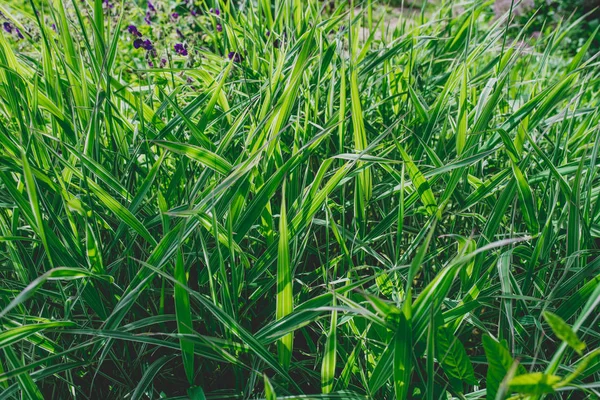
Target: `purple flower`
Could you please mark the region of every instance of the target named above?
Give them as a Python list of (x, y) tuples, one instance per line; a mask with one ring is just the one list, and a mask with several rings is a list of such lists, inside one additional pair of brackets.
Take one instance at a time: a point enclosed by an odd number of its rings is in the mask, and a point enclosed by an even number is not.
[(152, 43), (149, 39), (147, 39), (143, 41), (141, 47), (148, 51), (150, 51), (154, 49), (154, 47)]
[(52, 30), (56, 32), (57, 32), (57, 29), (56, 24), (52, 23), (51, 26)]
[(228, 57), (229, 59), (235, 61), (233, 62), (239, 63), (243, 60), (242, 56), (239, 53), (235, 52), (230, 52), (228, 55)]
[(210, 10), (211, 13), (216, 15), (219, 16), (220, 14), (220, 10), (217, 8), (213, 9), (212, 7)]
[(266, 32), (266, 36), (268, 37), (272, 34), (271, 33), (268, 29)]
[(147, 10), (145, 15), (144, 20), (148, 25), (151, 25), (151, 21), (153, 17), (156, 13), (157, 11), (155, 7), (151, 1), (148, 1), (147, 4)]
[(150, 51), (154, 50), (154, 47), (152, 43), (149, 39), (144, 40), (140, 38), (138, 38), (134, 40), (133, 45), (136, 49), (142, 48), (148, 51)]
[(168, 61), (164, 58), (163, 57), (160, 61), (160, 64), (159, 64), (161, 68), (164, 68), (166, 66), (167, 62)]
[(177, 20), (179, 16), (180, 15), (176, 12), (173, 12), (171, 15), (171, 16), (173, 20)]
[(109, 0), (103, 0), (103, 8), (108, 9), (112, 9), (114, 7), (112, 3), (111, 4)]
[(176, 43), (178, 44), (175, 44), (174, 49), (176, 53), (183, 56), (187, 56), (188, 54), (188, 52), (184, 45), (180, 43)]
[(16, 34), (19, 39), (24, 39), (24, 37), (21, 32), (17, 27), (16, 30)]
[(135, 25), (129, 25), (127, 29), (129, 33), (135, 36), (139, 37), (143, 36), (142, 35), (139, 31)]
[(154, 64), (152, 60), (148, 60), (148, 66), (151, 68), (155, 67), (154, 66)]
[(218, 32), (222, 32), (223, 29), (221, 24), (216, 24), (216, 29)]
[(187, 82), (188, 84), (192, 84), (194, 81), (195, 80), (191, 77), (187, 77)]
[(8, 33), (12, 33), (12, 25), (8, 22), (4, 22), (3, 27), (4, 30)]
[(198, 14), (198, 13), (195, 9), (191, 9), (190, 12), (192, 16), (196, 17)]

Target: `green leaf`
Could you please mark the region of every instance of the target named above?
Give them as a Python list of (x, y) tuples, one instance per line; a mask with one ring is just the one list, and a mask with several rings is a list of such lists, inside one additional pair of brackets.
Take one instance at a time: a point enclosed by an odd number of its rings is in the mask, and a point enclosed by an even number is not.
[(190, 400), (206, 400), (206, 397), (204, 392), (202, 388), (198, 386), (194, 386), (194, 387), (189, 388), (187, 392)]
[(396, 399), (401, 400), (408, 398), (413, 367), (412, 364), (413, 346), (412, 335), (412, 328), (410, 319), (407, 319), (404, 313), (401, 313), (400, 316), (398, 328), (394, 336), (393, 378), (394, 382), (394, 388)]
[(220, 156), (212, 152), (201, 147), (188, 144), (165, 141), (155, 141), (156, 144), (168, 150), (185, 156), (211, 169), (224, 175), (230, 174), (232, 167), (230, 163)]
[[(323, 393), (330, 393), (334, 387), (337, 356), (337, 311), (335, 308), (332, 312), (330, 324), (330, 329), (326, 337), (326, 340), (321, 371), (321, 387)], [(334, 297), (333, 306), (336, 306)]]
[[(290, 244), (285, 202), (285, 192), (282, 198), (282, 204), (280, 213), (279, 230), (278, 258), (277, 267), (277, 286), (276, 309), (276, 318), (278, 321), (293, 311), (292, 267), (290, 261), (289, 248)], [(287, 370), (291, 363), (293, 343), (293, 333), (289, 333), (280, 339), (278, 343), (278, 352), (280, 364)]]
[(540, 395), (554, 393), (554, 386), (560, 382), (561, 378), (554, 375), (549, 375), (539, 372), (525, 374), (514, 377), (510, 382), (510, 390), (514, 391), (521, 394)]
[(586, 346), (582, 341), (580, 341), (576, 334), (566, 322), (561, 318), (557, 315), (553, 313), (548, 311), (544, 311), (543, 315), (546, 321), (550, 326), (553, 331), (558, 338), (565, 342), (571, 347), (580, 355), (581, 355)]
[(457, 155), (460, 156), (463, 152), (467, 141), (468, 117), (467, 91), (468, 85), (468, 66), (464, 64), (463, 69), (458, 108), (458, 117), (456, 137), (456, 145)]
[[(394, 365), (394, 359), (396, 356), (396, 347), (401, 345), (397, 342), (403, 339), (401, 338), (397, 338), (398, 333), (394, 335), (394, 340), (389, 343), (381, 354), (369, 379), (368, 385), (371, 392), (376, 392), (395, 374), (400, 375), (400, 371), (396, 372)], [(403, 378), (399, 376), (399, 380)], [(400, 357), (401, 353), (397, 356)], [(399, 351), (403, 351), (401, 348)], [(395, 386), (395, 388), (399, 386)]]
[(142, 377), (138, 383), (134, 392), (131, 397), (132, 400), (139, 400), (144, 398), (144, 393), (155, 377), (160, 371), (168, 361), (172, 360), (172, 356), (166, 355), (161, 357), (155, 361), (147, 368)]
[(429, 118), (428, 116), (428, 112), (427, 107), (421, 100), (417, 94), (411, 86), (409, 86), (408, 89), (410, 96), (411, 101), (416, 111), (420, 118), (423, 122), (427, 122)]
[(65, 281), (84, 278), (91, 277), (112, 281), (112, 277), (109, 277), (95, 274), (85, 269), (74, 268), (58, 267), (47, 272), (34, 280), (30, 283), (0, 312), (0, 318), (6, 315), (11, 310), (33, 296), (47, 280), (65, 280)]
[[(502, 344), (498, 342), (489, 335), (483, 335), (483, 344), (488, 364), (488, 369), (486, 377), (486, 398), (489, 400), (495, 400), (496, 396), (501, 384), (514, 362), (514, 361), (507, 348)], [(523, 367), (519, 366), (517, 373), (526, 373)]]
[[(368, 147), (368, 143), (358, 85), (358, 77), (356, 68), (351, 68), (350, 80), (351, 98), (351, 112), (354, 141), (354, 147), (357, 153), (361, 153)], [(356, 219), (362, 231), (365, 227), (366, 211), (370, 199), (372, 195), (372, 180), (371, 171), (369, 167), (361, 162), (359, 162), (358, 167), (364, 166), (357, 177), (355, 187), (355, 200), (354, 204)]]
[(516, 163), (512, 163), (513, 173), (517, 181), (517, 185), (521, 209), (526, 223), (531, 234), (537, 234), (539, 230), (539, 226), (536, 215), (536, 204), (534, 200), (531, 188), (528, 183), (527, 180)]
[(407, 152), (398, 144), (397, 145), (398, 149), (406, 165), (408, 173), (423, 203), (427, 211), (430, 215), (434, 215), (437, 210), (437, 203), (429, 183)]
[(16, 342), (47, 329), (51, 329), (63, 327), (71, 327), (76, 325), (73, 322), (66, 321), (62, 322), (50, 322), (19, 326), (20, 327), (10, 328), (0, 332), (0, 349), (6, 346), (8, 346)]
[(445, 373), (449, 376), (460, 380), (472, 385), (476, 385), (477, 381), (475, 377), (474, 370), (464, 347), (460, 341), (454, 336), (448, 327), (439, 327), (436, 337), (436, 357), (442, 365)]
[(568, 375), (562, 380), (558, 386), (565, 386), (567, 385), (579, 377), (585, 372), (592, 362), (597, 362), (600, 357), (600, 349), (597, 349), (587, 354), (578, 362), (576, 367), (574, 371)]
[(96, 184), (95, 184), (89, 180), (90, 188), (98, 198), (108, 209), (122, 220), (126, 225), (134, 230), (144, 238), (151, 244), (156, 244), (156, 241), (144, 225), (135, 215)]
[(264, 383), (265, 391), (265, 400), (277, 400), (277, 397), (272, 385), (266, 374), (263, 374)]
[[(17, 380), (22, 389), (23, 398), (30, 400), (43, 400), (44, 398), (38, 387), (34, 382), (30, 375), (26, 373), (21, 373), (17, 375)], [(6, 359), (7, 366), (11, 369), (15, 370), (22, 366), (23, 362), (17, 356), (10, 346), (3, 349)]]
[[(182, 251), (178, 251), (175, 265), (174, 278), (182, 285), (175, 285), (174, 292), (178, 332), (182, 335), (190, 335), (194, 333), (191, 314), (189, 293), (183, 287), (188, 285)], [(189, 383), (193, 385), (194, 372), (194, 343), (181, 337), (180, 342), (184, 368)]]

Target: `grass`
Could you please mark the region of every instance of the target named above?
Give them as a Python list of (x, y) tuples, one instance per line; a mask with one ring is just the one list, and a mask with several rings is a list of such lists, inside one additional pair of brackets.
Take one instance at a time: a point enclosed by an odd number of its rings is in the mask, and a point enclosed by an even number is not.
[[(489, 2), (446, 3), (425, 7), (412, 18), (399, 16), (398, 24), (384, 30), (386, 14), (374, 3), (328, 6), (322, 2), (289, 0), (195, 4), (192, 8), (160, 1), (150, 7), (132, 2), (34, 0), (1, 4), (0, 10), (12, 29), (0, 36), (0, 383), (0, 399), (26, 398), (359, 399), (592, 398), (600, 394), (599, 324), (600, 282), (600, 179), (598, 175), (600, 72), (597, 55), (587, 51), (596, 31), (574, 57), (562, 54), (561, 43), (578, 24), (566, 21), (531, 39), (508, 15), (495, 19)], [(155, 50), (133, 47), (132, 23)], [(175, 43), (183, 44), (187, 54), (175, 52)], [(141, 23), (148, 10), (152, 25)]]

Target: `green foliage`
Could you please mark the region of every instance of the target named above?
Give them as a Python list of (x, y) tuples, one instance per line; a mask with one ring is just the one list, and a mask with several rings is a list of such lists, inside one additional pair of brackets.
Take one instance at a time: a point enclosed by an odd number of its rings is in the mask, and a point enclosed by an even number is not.
[(519, 393), (524, 394), (539, 395), (553, 393), (554, 391), (554, 385), (560, 381), (560, 378), (554, 375), (549, 375), (539, 372), (534, 373), (524, 374), (513, 378), (510, 382), (510, 389)]
[(0, 398), (201, 399), (386, 399), (594, 397), (600, 374), (596, 313), (600, 304), (600, 178), (598, 170), (600, 147), (600, 73), (591, 30), (572, 53), (562, 51), (588, 20), (546, 26), (537, 39), (527, 34), (535, 26), (493, 15), (493, 2), (430, 3), (412, 16), (371, 1), (326, 5), (316, 0), (175, 2), (12, 0), (0, 4), (4, 32), (0, 41)]
[[(535, 36), (547, 33), (557, 29), (563, 30), (565, 37), (558, 46), (567, 53), (575, 54), (586, 45), (586, 41), (590, 40), (589, 46), (592, 54), (596, 53), (600, 48), (600, 37), (591, 34), (600, 27), (600, 13), (598, 9), (600, 3), (596, 0), (535, 0), (527, 3), (522, 12), (517, 13), (517, 20), (523, 24), (527, 24), (526, 34)], [(575, 20), (578, 23), (572, 24)]]
[(580, 355), (581, 355), (586, 346), (585, 347), (585, 343), (581, 342), (568, 324), (558, 316), (555, 314), (547, 311), (543, 314), (545, 319), (548, 323), (558, 338), (564, 341), (571, 347)]
[(436, 352), (437, 358), (440, 362), (445, 372), (448, 376), (465, 382), (472, 385), (477, 384), (473, 367), (461, 342), (456, 338), (452, 334), (447, 327), (440, 327), (436, 336)]
[[(487, 399), (494, 399), (498, 398), (498, 392), (506, 393), (506, 389), (500, 386), (506, 385), (504, 381), (510, 371), (516, 364), (505, 345), (505, 343), (500, 343), (486, 334), (483, 338), (483, 344), (488, 364), (486, 379), (486, 391)], [(525, 369), (519, 365), (517, 371), (520, 373), (525, 373)], [(504, 397), (502, 394), (500, 398)]]

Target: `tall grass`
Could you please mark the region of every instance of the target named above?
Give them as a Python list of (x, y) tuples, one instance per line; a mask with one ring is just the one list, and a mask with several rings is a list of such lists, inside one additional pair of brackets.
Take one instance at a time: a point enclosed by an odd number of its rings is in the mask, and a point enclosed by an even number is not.
[[(509, 15), (493, 19), (489, 2), (443, 3), (390, 26), (377, 3), (338, 4), (332, 11), (323, 2), (288, 0), (197, 4), (194, 15), (186, 6), (156, 2), (151, 26), (141, 26), (147, 4), (94, 1), (36, 1), (1, 3), (0, 9), (14, 29), (0, 36), (0, 310), (0, 399), (233, 398), (424, 398), (575, 398), (599, 396), (600, 378), (598, 308), (600, 293), (598, 152), (600, 147), (599, 64), (587, 48), (595, 33), (573, 58), (558, 51), (574, 25), (566, 22), (536, 39), (525, 36)], [(137, 24), (143, 37), (151, 40), (157, 54), (133, 46), (129, 24)], [(176, 41), (186, 46), (188, 54), (174, 52)]]

